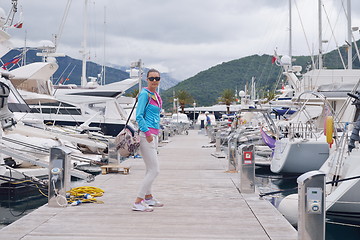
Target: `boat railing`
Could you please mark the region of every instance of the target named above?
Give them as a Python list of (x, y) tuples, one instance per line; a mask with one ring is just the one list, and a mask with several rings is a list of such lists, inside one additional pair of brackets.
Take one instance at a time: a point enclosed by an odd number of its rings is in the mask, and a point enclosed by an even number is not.
[(312, 138), (318, 139), (319, 135), (319, 129), (311, 123), (305, 123), (299, 122), (301, 123), (290, 123), (288, 127), (283, 131), (284, 136), (290, 138), (290, 139), (299, 138), (307, 139)]

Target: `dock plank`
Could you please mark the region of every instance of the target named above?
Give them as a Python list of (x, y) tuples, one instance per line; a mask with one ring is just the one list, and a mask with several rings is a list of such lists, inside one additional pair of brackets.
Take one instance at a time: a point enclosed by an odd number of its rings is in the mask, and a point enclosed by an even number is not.
[(208, 138), (193, 131), (189, 131), (189, 135), (177, 135), (173, 137), (171, 142), (159, 148), (159, 157), (161, 171), (153, 186), (153, 192), (158, 199), (165, 203), (164, 208), (156, 208), (152, 213), (132, 212), (131, 206), (135, 198), (144, 174), (144, 165), (141, 159), (130, 159), (125, 162), (132, 167), (129, 175), (113, 173), (97, 176), (94, 182), (88, 185), (99, 187), (105, 191), (104, 196), (99, 199), (105, 204), (97, 204), (91, 203), (63, 208), (51, 208), (45, 205), (6, 227), (0, 230), (0, 239), (40, 240), (45, 239), (71, 239), (75, 240), (90, 239), (216, 239), (261, 239), (284, 240), (297, 239), (297, 232), (267, 200), (260, 200), (256, 194), (241, 194), (236, 187), (238, 177), (236, 173), (225, 173), (226, 159), (220, 159), (210, 156), (216, 149), (200, 147), (208, 143)]

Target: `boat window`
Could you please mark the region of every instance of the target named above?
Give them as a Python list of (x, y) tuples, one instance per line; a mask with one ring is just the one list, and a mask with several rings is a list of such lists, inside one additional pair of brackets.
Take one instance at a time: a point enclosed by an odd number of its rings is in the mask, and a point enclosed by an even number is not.
[(105, 113), (106, 104), (104, 103), (90, 103), (92, 104), (88, 104), (89, 109), (90, 109), (95, 112), (100, 112), (103, 116)]

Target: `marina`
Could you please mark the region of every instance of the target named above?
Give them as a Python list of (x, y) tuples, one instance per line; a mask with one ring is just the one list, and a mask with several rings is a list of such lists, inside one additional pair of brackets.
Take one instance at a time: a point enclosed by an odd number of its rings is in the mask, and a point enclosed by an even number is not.
[[(292, 52), (293, 30), (292, 16), (293, 0), (289, 0), (289, 52), (280, 56), (276, 47), (273, 55), (251, 56), (219, 64), (171, 86), (162, 89), (172, 77), (170, 72), (161, 70), (144, 56), (144, 51), (137, 52), (147, 61), (146, 66), (141, 59), (131, 62), (129, 67), (106, 67), (105, 54), (106, 43), (104, 26), (104, 61), (100, 73), (92, 69), (90, 60), (87, 41), (96, 37), (87, 29), (90, 1), (83, 0), (83, 33), (81, 45), (82, 68), (73, 79), (76, 84), (67, 82), (76, 65), (68, 61), (66, 54), (58, 53), (59, 36), (55, 35), (53, 41), (42, 40), (36, 48), (28, 47), (14, 48), (9, 45), (14, 40), (8, 32), (22, 27), (22, 11), (18, 14), (18, 0), (13, 0), (8, 15), (0, 8), (0, 50), (3, 64), (0, 77), (2, 103), (0, 109), (0, 239), (208, 239), (331, 240), (360, 238), (360, 211), (358, 195), (360, 188), (360, 168), (358, 162), (360, 151), (360, 41), (355, 38), (359, 28), (351, 23), (351, 0), (337, 7), (338, 14), (344, 15), (346, 24), (338, 24), (346, 33), (346, 44), (325, 54), (322, 45), (329, 42), (323, 35), (322, 13), (329, 19), (325, 7), (326, 1), (318, 0), (318, 54), (312, 52), (310, 56), (294, 56)], [(71, 6), (69, 0), (59, 30), (60, 36)], [(26, 54), (43, 58), (26, 62)], [(257, 70), (252, 66), (263, 66), (264, 70)], [(157, 158), (161, 169), (158, 177)], [(63, 74), (71, 68), (68, 78)], [(104, 8), (104, 25), (107, 21)], [(149, 189), (156, 176), (155, 185)], [(331, 38), (336, 38), (333, 30)]]
[(226, 172), (226, 159), (213, 157), (214, 148), (204, 148), (208, 143), (208, 138), (194, 130), (190, 130), (188, 135), (177, 135), (168, 143), (159, 148), (159, 159), (161, 166), (161, 172), (154, 185), (154, 190), (156, 197), (165, 203), (165, 207), (156, 209), (151, 213), (140, 213), (131, 211), (131, 204), (135, 197), (144, 173), (143, 160), (138, 158), (126, 160), (123, 164), (131, 165), (130, 174), (126, 175), (115, 173), (96, 176), (95, 181), (89, 185), (105, 190), (104, 196), (97, 198), (105, 203), (101, 204), (90, 203), (62, 208), (51, 208), (45, 205), (0, 230), (0, 239), (132, 239), (276, 239), (297, 239), (297, 232), (276, 209), (270, 202), (259, 198), (258, 194), (242, 194), (237, 187), (239, 179), (238, 174)]

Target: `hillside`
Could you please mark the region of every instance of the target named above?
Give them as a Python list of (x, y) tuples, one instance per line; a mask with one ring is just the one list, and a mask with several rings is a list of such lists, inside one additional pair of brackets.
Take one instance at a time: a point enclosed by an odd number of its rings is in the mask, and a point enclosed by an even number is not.
[[(252, 77), (255, 77), (257, 93), (261, 98), (269, 91), (273, 91), (281, 87), (282, 80), (284, 80), (281, 67), (272, 63), (272, 55), (252, 55), (246, 57), (222, 63), (200, 72), (194, 76), (180, 82), (174, 79), (168, 74), (162, 72), (161, 93), (164, 103), (164, 108), (168, 110), (172, 108), (173, 98), (173, 93), (179, 90), (185, 90), (193, 97), (198, 106), (207, 106), (216, 104), (218, 98), (225, 89), (233, 89), (235, 95), (235, 91), (245, 90), (246, 86), (250, 84)], [(81, 60), (75, 59), (67, 56), (57, 58), (59, 68), (54, 75), (53, 83), (57, 83), (63, 78), (70, 78), (64, 84), (80, 84), (81, 68)], [(106, 84), (125, 79), (129, 76), (126, 71), (127, 67), (114, 65), (106, 67)], [(324, 67), (331, 69), (339, 69), (343, 68), (337, 50), (333, 50), (323, 56)], [(310, 56), (293, 56), (295, 60), (293, 64), (302, 66), (304, 74), (310, 62)], [(92, 62), (87, 62), (87, 75), (95, 77), (101, 72), (101, 66)], [(36, 56), (36, 50), (29, 50), (27, 53), (27, 63), (41, 61), (41, 58)], [(2, 58), (2, 62), (7, 62), (20, 53), (14, 49)], [(341, 47), (340, 51), (345, 62), (347, 61), (347, 52), (345, 47)], [(353, 63), (353, 68), (360, 68), (360, 63), (356, 57)], [(133, 87), (127, 91), (130, 92), (138, 87)], [(353, 48), (353, 56), (356, 56), (355, 48)], [(360, 48), (360, 39), (357, 44)], [(192, 106), (192, 102), (186, 106)]]
[[(63, 57), (57, 57), (56, 59), (59, 66), (58, 70), (54, 73), (53, 78), (53, 83), (57, 84), (63, 79), (63, 85), (64, 84), (73, 84), (80, 85), (80, 81), (82, 72), (82, 60), (72, 58), (68, 56)], [(129, 75), (126, 71), (130, 66), (121, 66), (113, 65), (111, 66), (106, 66), (106, 84), (115, 82), (123, 80), (129, 77)], [(87, 77), (97, 77), (101, 70), (102, 66), (93, 62), (87, 61)], [(168, 74), (162, 72), (162, 84), (161, 88), (165, 90), (175, 85), (180, 81), (174, 79)], [(42, 57), (36, 56), (37, 50), (28, 50), (26, 54), (26, 64), (34, 62), (38, 62), (42, 61)], [(0, 59), (5, 63), (8, 62), (16, 56), (20, 54), (20, 50), (12, 50)], [(70, 79), (65, 82), (64, 79)], [(132, 88), (128, 91), (131, 92)], [(146, 73), (147, 69), (144, 70)]]
[[(235, 95), (235, 91), (245, 90), (245, 86), (251, 82), (251, 78), (255, 77), (257, 93), (262, 98), (267, 91), (273, 91), (281, 87), (281, 83), (284, 79), (281, 68), (275, 64), (272, 64), (272, 56), (268, 55), (253, 55), (219, 64), (201, 72), (190, 78), (183, 81), (162, 93), (165, 109), (171, 109), (173, 101), (173, 93), (179, 90), (185, 90), (193, 97), (198, 106), (209, 106), (217, 103), (217, 99), (225, 89), (233, 89)], [(323, 56), (324, 67), (331, 69), (339, 69), (343, 68), (337, 50), (333, 50)], [(311, 60), (310, 56), (294, 56), (293, 65), (298, 65), (302, 66), (302, 73), (306, 72), (306, 67), (310, 64)], [(340, 51), (345, 62), (347, 61), (346, 53), (346, 48), (341, 47)], [(360, 64), (357, 57), (353, 63), (353, 69), (360, 68)], [(353, 56), (357, 55), (353, 47)], [(356, 44), (360, 47), (360, 39)], [(192, 106), (192, 103), (186, 106)]]

